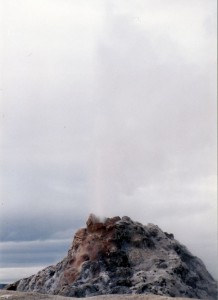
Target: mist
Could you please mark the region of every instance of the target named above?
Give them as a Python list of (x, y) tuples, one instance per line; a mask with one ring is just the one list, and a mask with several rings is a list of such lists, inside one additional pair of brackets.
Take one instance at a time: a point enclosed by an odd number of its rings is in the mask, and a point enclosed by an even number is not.
[[(165, 231), (174, 233), (176, 239), (187, 246), (194, 254), (202, 258), (211, 274), (217, 278), (217, 173), (216, 164), (217, 160), (216, 47), (216, 1), (191, 0), (119, 1), (50, 1), (1, 0), (0, 4), (2, 13), (1, 46), (0, 126), (1, 144), (0, 171), (1, 196), (0, 265), (5, 269), (0, 282), (6, 282), (20, 279), (19, 269), (29, 275), (38, 268), (54, 263), (64, 257), (77, 229), (84, 226), (90, 212), (102, 217), (127, 216), (144, 224), (153, 223)], [(28, 248), (28, 263), (22, 254)]]

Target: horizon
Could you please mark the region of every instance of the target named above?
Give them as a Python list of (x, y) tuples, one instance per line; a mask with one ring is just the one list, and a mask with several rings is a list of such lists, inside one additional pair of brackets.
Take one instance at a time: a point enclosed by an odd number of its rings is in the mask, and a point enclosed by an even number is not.
[(0, 283), (9, 283), (30, 275), (41, 268), (59, 261), (66, 254), (76, 230), (84, 225), (90, 211), (100, 216), (128, 216), (144, 225), (151, 223), (158, 225), (163, 231), (173, 233), (176, 239), (202, 260), (213, 277), (218, 279), (217, 249), (217, 72), (217, 4), (215, 0), (139, 0), (133, 1), (87, 0), (20, 0), (0, 1), (0, 8), (2, 12), (0, 53), (1, 71), (0, 94), (0, 143), (1, 147), (0, 166), (1, 202), (0, 219)]

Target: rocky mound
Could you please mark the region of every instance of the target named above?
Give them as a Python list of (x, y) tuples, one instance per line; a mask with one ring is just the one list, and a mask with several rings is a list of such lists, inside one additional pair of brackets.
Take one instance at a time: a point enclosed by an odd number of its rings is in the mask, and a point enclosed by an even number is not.
[(190, 253), (185, 247), (175, 240), (173, 235), (162, 231), (158, 226), (151, 224), (145, 226), (140, 223), (132, 221), (129, 217), (121, 217), (108, 218), (101, 222), (95, 215), (91, 214), (88, 219), (86, 228), (79, 229), (76, 233), (71, 247), (66, 258), (54, 266), (50, 266), (30, 277), (21, 280), (8, 286), (7, 289), (22, 291), (30, 291), (74, 297), (83, 297), (108, 294), (152, 294), (176, 297), (185, 297), (205, 299), (216, 299), (217, 293), (217, 287), (216, 283), (205, 267), (202, 261), (198, 258)]

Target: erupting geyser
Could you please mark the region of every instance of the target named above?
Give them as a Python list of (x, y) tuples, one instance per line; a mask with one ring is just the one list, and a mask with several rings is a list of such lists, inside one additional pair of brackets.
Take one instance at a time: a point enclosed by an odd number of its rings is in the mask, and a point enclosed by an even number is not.
[(185, 247), (175, 240), (173, 235), (162, 231), (158, 226), (151, 224), (145, 226), (140, 223), (132, 221), (129, 217), (121, 217), (107, 218), (101, 222), (95, 215), (91, 214), (86, 223), (86, 228), (79, 229), (76, 233), (71, 247), (66, 257), (56, 265), (50, 266), (30, 277), (21, 280), (8, 286), (7, 288), (22, 291), (33, 291), (42, 293), (55, 294), (76, 297), (83, 297), (106, 294), (153, 294), (177, 297), (185, 297), (205, 299), (216, 299), (217, 295), (217, 284), (208, 272), (200, 259), (190, 253)]

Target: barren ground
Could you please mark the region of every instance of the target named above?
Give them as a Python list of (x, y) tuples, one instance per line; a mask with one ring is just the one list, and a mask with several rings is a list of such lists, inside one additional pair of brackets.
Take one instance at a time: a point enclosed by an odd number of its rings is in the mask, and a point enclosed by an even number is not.
[(180, 300), (186, 300), (190, 298), (173, 298), (164, 296), (146, 295), (104, 295), (92, 297), (84, 298), (75, 298), (67, 297), (52, 295), (48, 295), (36, 293), (22, 292), (2, 290), (0, 290), (0, 300), (8, 299), (11, 300), (42, 300), (40, 299), (48, 300), (61, 300), (78, 299), (85, 300), (83, 299), (90, 300), (173, 300), (171, 299)]

